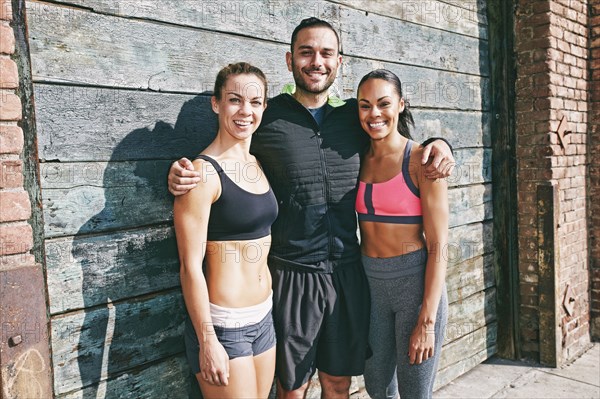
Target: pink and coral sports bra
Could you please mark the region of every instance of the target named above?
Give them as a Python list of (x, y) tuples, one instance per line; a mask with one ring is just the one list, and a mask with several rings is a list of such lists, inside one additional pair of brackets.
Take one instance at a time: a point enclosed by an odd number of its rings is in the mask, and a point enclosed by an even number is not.
[(422, 211), (419, 190), (411, 179), (409, 172), (410, 157), (413, 143), (409, 140), (406, 145), (403, 159), (401, 172), (391, 179), (387, 181), (379, 183), (366, 183), (359, 180), (357, 196), (355, 206), (359, 221), (367, 221), (384, 223), (405, 224), (422, 224)]

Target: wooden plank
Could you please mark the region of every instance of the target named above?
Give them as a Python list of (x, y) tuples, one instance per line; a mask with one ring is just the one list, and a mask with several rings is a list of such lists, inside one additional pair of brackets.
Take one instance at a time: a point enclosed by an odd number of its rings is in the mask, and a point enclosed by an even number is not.
[(484, 26), (487, 22), (485, 14), (478, 13), (476, 1), (461, 1), (461, 5), (449, 2), (430, 0), (422, 0), (417, 2), (413, 0), (377, 1), (366, 0), (333, 0), (333, 2), (345, 5), (352, 8), (398, 19), (405, 21), (428, 26), (443, 30), (483, 39), (487, 39), (487, 31)]
[[(488, 45), (487, 41), (430, 28), (387, 17), (374, 14), (365, 15), (363, 11), (344, 8), (340, 11), (341, 25), (341, 34), (344, 54), (379, 60), (453, 71), (482, 76), (487, 76), (489, 67), (488, 52)], [(398, 32), (397, 37), (390, 37), (391, 32)]]
[(81, 389), (57, 396), (58, 399), (75, 399), (94, 398), (98, 397), (132, 399), (145, 398), (183, 398), (188, 397), (190, 387), (192, 383), (196, 383), (195, 378), (192, 382), (188, 365), (184, 356), (176, 356), (152, 365), (128, 371), (113, 378), (109, 378), (101, 383), (92, 385)]
[[(76, 5), (95, 12), (129, 18), (152, 20), (171, 24), (229, 33), (233, 33), (254, 38), (285, 43), (290, 43), (292, 31), (302, 19), (313, 16), (326, 20), (339, 30), (339, 6), (328, 1), (320, 0), (282, 2), (269, 0), (237, 1), (215, 1), (211, 0), (191, 1), (165, 0), (159, 1), (137, 0), (58, 0), (54, 2), (69, 5)], [(46, 11), (46, 4), (35, 4), (35, 15)]]
[(440, 368), (437, 373), (434, 385), (434, 390), (436, 390), (462, 375), (492, 356), (497, 352), (497, 346), (495, 343), (497, 338), (494, 334), (493, 330), (497, 330), (497, 324), (495, 324), (493, 328), (491, 325), (486, 329), (492, 330), (489, 345), (475, 353), (463, 354), (462, 358), (453, 364), (445, 368)]
[(492, 231), (493, 231), (493, 221), (487, 221), (480, 223), (476, 223), (450, 228), (449, 235), (449, 245), (441, 250), (441, 255), (447, 258), (449, 267), (484, 254), (490, 253), (494, 251)]
[[(489, 81), (484, 72), (482, 76), (459, 73), (449, 68), (441, 68), (436, 69), (424, 68), (422, 64), (407, 63), (405, 59), (392, 59), (387, 55), (390, 51), (380, 48), (385, 45), (380, 43), (370, 50), (378, 54), (369, 54), (362, 57), (353, 57), (357, 54), (346, 55), (343, 59), (341, 80), (337, 84), (342, 84), (341, 91), (345, 97), (355, 97), (359, 82), (362, 77), (374, 69), (383, 68), (394, 72), (400, 79), (403, 85), (403, 94), (413, 107), (421, 107), (480, 111), (489, 109), (488, 89)], [(411, 48), (406, 50), (408, 54), (418, 57), (424, 50)], [(386, 39), (385, 43), (395, 43), (396, 41)], [(482, 65), (482, 70), (486, 71), (486, 67)], [(356, 36), (356, 40), (363, 40)], [(456, 49), (451, 50), (456, 54)]]
[(466, 298), (449, 304), (448, 311), (448, 317), (447, 332), (445, 336), (445, 342), (448, 343), (458, 339), (467, 334), (478, 329), (495, 320), (495, 298), (496, 292), (494, 286), (484, 291), (480, 291)]
[(480, 351), (472, 356), (464, 359), (445, 369), (438, 371), (434, 385), (434, 390), (438, 389), (464, 374), (494, 355), (497, 351), (497, 345), (493, 345)]
[[(218, 125), (207, 96), (199, 96), (87, 87), (35, 84), (34, 89), (37, 108), (36, 119), (38, 134), (39, 157), (42, 161), (55, 160), (59, 162), (158, 159), (176, 159), (183, 155), (192, 156), (200, 152), (213, 138)], [(416, 127), (413, 131), (414, 140), (421, 141), (430, 136), (441, 136), (449, 140), (455, 148), (490, 146), (489, 113), (413, 109)]]
[(447, 270), (446, 281), (448, 300), (450, 303), (459, 302), (472, 295), (478, 292), (483, 291), (495, 285), (495, 281), (493, 259), (493, 254), (486, 254), (465, 261), (458, 264), (451, 265)]
[(104, 235), (49, 239), (45, 241), (46, 253), (47, 279), (50, 313), (53, 314), (105, 304), (109, 301), (116, 301), (173, 288), (179, 286), (179, 263), (174, 233), (172, 228), (163, 227), (137, 230)]
[[(458, 339), (444, 345), (442, 349), (442, 354), (438, 368), (440, 370), (448, 367), (467, 357), (468, 357), (496, 344), (497, 336), (497, 322), (492, 322), (472, 331)], [(452, 335), (452, 331), (447, 330), (447, 334)]]
[(76, 161), (112, 161), (151, 159), (176, 159), (183, 155), (192, 156), (197, 154), (209, 144), (217, 131), (217, 119), (210, 106), (210, 97), (147, 92), (115, 89), (55, 85), (35, 84), (34, 88), (37, 110), (36, 117), (37, 123), (39, 156), (41, 161), (56, 160), (63, 162)]
[(447, 178), (449, 187), (463, 186), (464, 185), (478, 184), (486, 182), (491, 182), (491, 149), (474, 148), (476, 149), (461, 149), (454, 152), (456, 164), (453, 174)]
[(183, 337), (184, 304), (180, 290), (175, 290), (151, 297), (131, 301), (112, 303), (108, 306), (70, 313), (51, 319), (52, 344), (52, 357), (54, 369), (55, 394), (60, 395), (101, 381), (112, 376), (153, 361), (182, 352), (184, 348)]
[(492, 201), (492, 188), (491, 184), (478, 184), (470, 186), (454, 188), (449, 189), (448, 194), (448, 199), (450, 206), (449, 226), (452, 227), (470, 223), (478, 222), (491, 219), (493, 210)]
[(481, 112), (477, 111), (473, 112), (468, 112), (445, 110), (438, 109), (434, 110), (417, 109), (413, 108), (413, 116), (415, 120), (415, 127), (411, 132), (416, 141), (421, 142), (430, 137), (443, 137), (451, 143), (454, 149), (458, 149), (468, 147), (491, 147), (492, 144), (490, 123), (491, 119), (491, 115), (488, 111)]
[[(216, 118), (211, 109), (208, 97), (82, 87), (35, 84), (36, 103), (38, 107), (37, 120), (40, 156), (41, 160), (57, 160), (62, 162), (79, 161), (96, 161), (142, 159), (173, 159), (181, 156), (184, 150), (192, 155), (201, 151), (212, 139), (216, 130)], [(445, 111), (432, 111), (417, 109), (413, 111), (417, 127), (412, 133), (417, 142), (434, 135), (445, 137), (452, 143), (454, 148), (486, 146), (490, 143), (489, 124), (489, 113), (480, 113)]]
[(166, 178), (171, 161), (138, 161), (132, 162), (87, 163), (49, 163), (44, 165), (41, 171), (43, 204), (46, 238), (64, 235), (76, 235), (167, 222), (172, 219), (172, 196), (167, 192)]
[[(212, 89), (217, 72), (225, 65), (241, 60), (249, 62), (261, 68), (270, 79), (269, 87), (272, 92), (280, 92), (283, 85), (292, 80), (284, 61), (284, 54), (289, 46), (280, 44), (209, 31), (192, 29), (92, 13), (88, 11), (45, 4), (47, 11), (39, 17), (31, 16), (28, 21), (33, 76), (34, 82), (52, 82), (72, 84), (132, 88), (144, 90), (191, 93), (196, 94)], [(29, 2), (30, 7), (39, 3)]]

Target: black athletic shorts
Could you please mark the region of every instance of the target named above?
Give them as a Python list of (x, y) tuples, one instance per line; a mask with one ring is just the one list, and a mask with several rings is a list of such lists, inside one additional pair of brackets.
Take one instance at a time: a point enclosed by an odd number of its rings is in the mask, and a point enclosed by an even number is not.
[[(273, 327), (272, 313), (270, 312), (258, 323), (235, 328), (224, 328), (217, 326), (213, 326), (215, 334), (227, 353), (230, 360), (240, 357), (251, 356), (256, 356), (270, 349), (276, 345), (275, 333)], [(192, 372), (196, 374), (200, 372), (199, 357), (199, 353), (200, 349), (198, 339), (191, 321), (188, 316), (185, 323), (185, 330), (184, 335), (186, 351), (186, 356)]]
[(363, 374), (368, 348), (368, 339), (370, 304), (369, 287), (361, 262), (356, 264), (337, 268), (331, 273), (314, 273), (279, 266), (271, 268), (274, 297), (274, 307), (273, 312), (277, 339), (276, 374), (284, 389), (293, 390), (298, 388), (308, 381), (317, 369), (333, 376), (350, 376)]

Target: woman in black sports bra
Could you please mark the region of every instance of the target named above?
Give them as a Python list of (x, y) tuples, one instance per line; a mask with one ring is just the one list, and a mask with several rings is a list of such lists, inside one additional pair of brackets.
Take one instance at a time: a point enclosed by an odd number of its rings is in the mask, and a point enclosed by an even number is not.
[(267, 265), (267, 257), (271, 243), (270, 228), (277, 215), (277, 202), (265, 176), (254, 156), (249, 153), (251, 137), (260, 124), (266, 104), (266, 78), (259, 69), (246, 63), (236, 63), (223, 68), (217, 76), (214, 92), (211, 102), (214, 112), (218, 114), (219, 128), (216, 138), (193, 162), (193, 168), (201, 173), (201, 181), (192, 191), (175, 199), (174, 220), (180, 259), (180, 278), (188, 315), (185, 330), (186, 355), (191, 368), (196, 376), (205, 399), (214, 398), (267, 398), (273, 379), (275, 364), (275, 334), (271, 315), (272, 303), (271, 277)]

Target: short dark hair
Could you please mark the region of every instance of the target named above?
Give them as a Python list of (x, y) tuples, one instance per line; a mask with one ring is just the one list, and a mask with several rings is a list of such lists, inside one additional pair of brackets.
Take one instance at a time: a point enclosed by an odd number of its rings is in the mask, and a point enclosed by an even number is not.
[[(381, 79), (393, 85), (395, 91), (401, 99), (403, 96), (401, 82), (397, 75), (390, 71), (385, 69), (378, 69), (370, 72), (363, 76), (359, 83), (357, 92), (363, 84), (369, 80), (374, 79)], [(409, 102), (405, 99), (405, 106), (403, 111), (399, 115), (397, 130), (404, 136), (410, 139), (412, 139), (410, 132), (410, 126), (414, 126), (414, 120), (410, 108)]]
[(217, 75), (214, 87), (213, 95), (219, 100), (221, 99), (223, 87), (230, 76), (235, 76), (245, 74), (252, 74), (258, 77), (264, 86), (264, 98), (266, 101), (267, 95), (267, 80), (265, 74), (258, 68), (246, 62), (239, 62), (230, 64), (220, 70)]
[(291, 41), (291, 50), (293, 53), (295, 43), (297, 39), (298, 33), (302, 30), (307, 28), (318, 27), (324, 27), (329, 29), (334, 32), (338, 44), (337, 49), (339, 53), (339, 47), (340, 41), (339, 36), (337, 32), (330, 23), (324, 20), (314, 17), (308, 17), (310, 18), (303, 19), (298, 26), (297, 25), (292, 34)]

